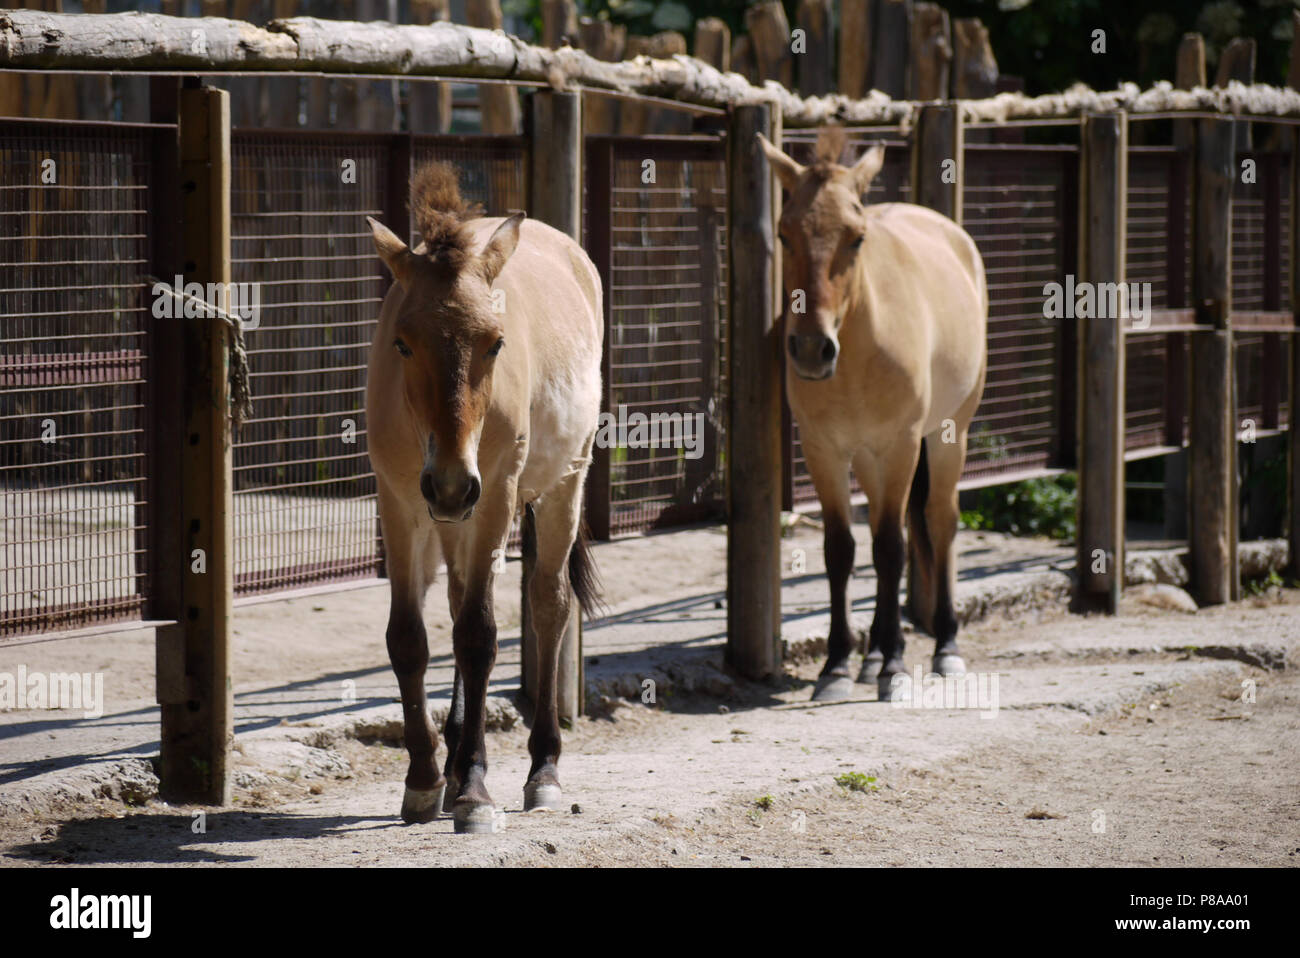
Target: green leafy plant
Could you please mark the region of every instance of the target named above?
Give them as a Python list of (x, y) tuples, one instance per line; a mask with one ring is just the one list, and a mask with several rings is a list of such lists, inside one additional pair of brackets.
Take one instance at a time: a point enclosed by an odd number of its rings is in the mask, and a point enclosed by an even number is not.
[(1009, 485), (987, 487), (979, 491), (975, 509), (961, 512), (963, 527), (974, 530), (993, 530), (1019, 535), (1036, 535), (1065, 540), (1074, 539), (1076, 528), (1077, 474), (1067, 473), (1058, 477), (1028, 480)]
[(867, 793), (879, 791), (876, 777), (857, 772), (847, 772), (836, 777), (835, 783), (846, 790)]

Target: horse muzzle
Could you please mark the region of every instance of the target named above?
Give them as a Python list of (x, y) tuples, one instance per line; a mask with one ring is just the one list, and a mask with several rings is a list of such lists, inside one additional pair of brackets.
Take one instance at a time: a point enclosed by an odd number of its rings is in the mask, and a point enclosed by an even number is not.
[(838, 345), (834, 338), (820, 333), (811, 334), (790, 334), (787, 339), (787, 347), (793, 370), (802, 380), (816, 381), (828, 379), (834, 374), (838, 356)]
[(425, 500), (430, 518), (437, 522), (462, 522), (471, 517), (482, 490), (480, 477), (476, 473), (463, 469), (453, 468), (436, 472), (427, 469), (422, 472), (420, 478), (420, 491)]

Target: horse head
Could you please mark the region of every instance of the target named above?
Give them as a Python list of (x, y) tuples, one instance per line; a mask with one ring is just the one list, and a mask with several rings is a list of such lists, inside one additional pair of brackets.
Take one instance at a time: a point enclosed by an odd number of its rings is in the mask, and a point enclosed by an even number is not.
[(844, 146), (844, 133), (839, 127), (829, 127), (819, 135), (813, 164), (803, 166), (759, 134), (759, 144), (788, 195), (779, 224), (785, 287), (790, 298), (785, 314), (785, 341), (793, 372), (804, 380), (823, 380), (833, 376), (839, 352), (839, 332), (844, 319), (854, 267), (866, 233), (866, 210), (863, 199), (883, 164), (884, 146), (877, 145), (866, 152), (854, 165), (846, 167), (837, 163)]

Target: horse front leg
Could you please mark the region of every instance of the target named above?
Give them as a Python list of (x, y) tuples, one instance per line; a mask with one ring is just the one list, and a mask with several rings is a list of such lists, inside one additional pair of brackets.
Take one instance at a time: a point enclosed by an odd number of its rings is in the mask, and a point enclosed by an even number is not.
[(405, 516), (400, 503), (381, 489), (379, 500), (389, 567), (391, 596), (390, 613), (386, 631), (386, 642), (391, 664), (399, 686), (403, 712), (404, 739), (409, 759), (401, 815), (407, 823), (425, 823), (436, 817), (442, 804), (446, 781), (437, 770), (434, 761), (438, 739), (428, 713), (425, 679), (429, 657), (427, 634), (422, 617), (423, 599), (431, 573), (422, 562), (421, 533), (414, 522)]
[[(901, 629), (900, 606), (900, 588), (906, 557), (903, 523), (907, 508), (910, 488), (919, 457), (920, 437), (906, 445), (895, 447), (884, 457), (865, 452), (854, 459), (855, 470), (868, 495), (873, 561), (877, 579), (876, 605), (869, 635), (870, 650), (879, 651), (881, 664), (877, 680), (878, 697), (881, 701), (890, 700), (896, 676), (905, 675), (904, 655), (905, 645)], [(869, 657), (864, 664), (864, 674), (872, 664)], [(861, 681), (869, 676), (859, 675)]]
[(854, 564), (856, 547), (851, 528), (849, 477), (849, 463), (846, 457), (805, 440), (804, 449), (806, 461), (822, 508), (824, 528), (824, 553), (830, 596), (830, 624), (827, 659), (814, 689), (812, 699), (819, 702), (844, 700), (851, 696), (853, 689), (849, 658), (855, 643), (851, 628), (848, 586)]
[(463, 581), (463, 595), (454, 616), (453, 645), (457, 674), (462, 687), (453, 704), (453, 712), (462, 711), (449, 778), (459, 787), (451, 808), (456, 833), (482, 834), (498, 830), (495, 806), (486, 787), (486, 701), (488, 685), (497, 652), (497, 630), (492, 602), (495, 550), (504, 547), (513, 514), (515, 486), (514, 480), (497, 485), (485, 483), (485, 488), (499, 488), (499, 493), (490, 501), (481, 502), (472, 523), (462, 522), (452, 530), (442, 530), (444, 552), (454, 560), (459, 581)]

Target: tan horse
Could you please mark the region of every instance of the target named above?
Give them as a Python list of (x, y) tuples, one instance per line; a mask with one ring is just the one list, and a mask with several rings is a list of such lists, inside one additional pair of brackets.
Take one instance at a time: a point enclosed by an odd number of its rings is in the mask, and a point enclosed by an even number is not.
[(921, 206), (899, 203), (864, 206), (863, 199), (883, 163), (884, 148), (876, 145), (848, 169), (838, 164), (845, 134), (835, 127), (819, 136), (814, 164), (804, 167), (759, 135), (760, 145), (789, 196), (780, 219), (785, 287), (790, 297), (785, 322), (789, 401), (799, 426), (804, 453), (823, 511), (832, 621), (826, 663), (813, 695), (816, 700), (842, 699), (851, 694), (848, 582), (856, 549), (850, 526), (850, 465), (866, 493), (878, 587), (868, 652), (857, 681), (867, 682), (879, 656), (878, 693), (883, 700), (893, 692), (895, 675), (905, 677), (898, 590), (905, 554), (903, 523), (907, 515), (912, 558), (909, 597), (914, 619), (937, 639), (933, 667), (940, 674), (960, 674), (966, 669), (956, 646), (954, 538), (958, 521), (957, 483), (963, 471), (968, 427), (980, 401), (985, 376), (988, 297), (982, 260), (971, 237), (951, 220)]
[[(485, 698), (497, 649), (492, 582), (518, 507), (535, 510), (537, 559), (528, 597), (539, 644), (539, 693), (529, 747), (533, 764), (523, 792), (525, 809), (558, 808), (561, 798), (557, 767), (561, 747), (556, 698), (558, 652), (573, 593), (585, 608), (594, 598), (592, 570), (580, 530), (582, 493), (600, 408), (603, 324), (599, 275), (577, 242), (544, 224), (522, 218), (476, 218), (460, 198), (453, 167), (437, 164), (422, 168), (412, 180), (411, 209), (422, 243), (412, 249), (383, 225), (370, 219), (376, 250), (397, 280), (384, 300), (369, 359), (366, 419), (392, 594), (386, 644), (401, 691), (409, 765), (401, 816), (408, 822), (430, 821), (440, 810), (452, 812), (456, 832), (493, 831), (494, 807), (486, 788)], [(452, 708), (444, 733), (448, 751), (444, 777), (434, 766), (437, 737), (428, 714), (424, 678), (429, 657), (422, 607), (441, 555), (445, 557), (456, 669)]]

